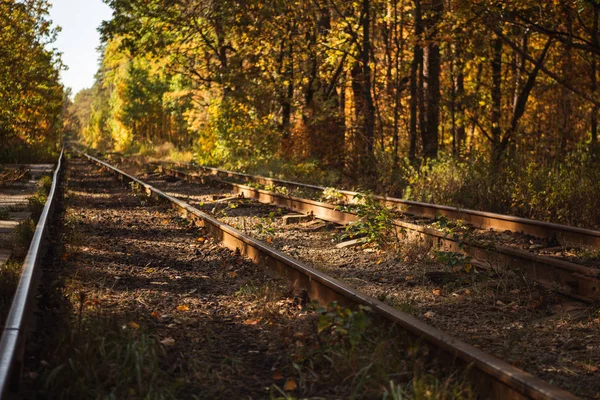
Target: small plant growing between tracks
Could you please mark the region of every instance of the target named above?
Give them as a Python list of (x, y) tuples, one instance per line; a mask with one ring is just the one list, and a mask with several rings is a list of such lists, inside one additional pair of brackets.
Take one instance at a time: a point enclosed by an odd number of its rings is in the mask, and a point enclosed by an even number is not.
[(393, 223), (393, 212), (376, 201), (372, 193), (358, 193), (353, 197), (360, 203), (353, 205), (343, 205), (338, 208), (344, 212), (348, 212), (356, 214), (359, 218), (358, 220), (349, 224), (346, 229), (346, 233), (341, 237), (344, 239), (358, 237), (364, 237), (365, 243), (373, 243), (383, 247), (388, 244), (391, 238), (396, 236), (395, 227)]
[(323, 191), (322, 198), (325, 202), (327, 202), (333, 204), (338, 204), (342, 203), (345, 199), (345, 197), (338, 189), (330, 187), (328, 187)]

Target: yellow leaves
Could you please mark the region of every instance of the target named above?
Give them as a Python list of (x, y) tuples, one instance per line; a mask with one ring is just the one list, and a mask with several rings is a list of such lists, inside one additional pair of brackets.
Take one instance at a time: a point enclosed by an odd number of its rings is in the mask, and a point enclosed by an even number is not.
[(297, 384), (295, 380), (293, 379), (288, 379), (285, 384), (284, 386), (284, 390), (287, 391), (292, 391), (297, 389)]
[(169, 220), (168, 219), (164, 219), (162, 222), (164, 226), (165, 225), (169, 224)]
[(138, 330), (140, 327), (140, 325), (133, 321), (130, 321), (128, 324), (128, 326), (132, 329)]
[(464, 267), (464, 271), (468, 273), (470, 272), (472, 268), (472, 264), (468, 263), (470, 264), (466, 264)]
[(206, 239), (203, 237), (198, 237), (197, 240), (197, 242), (202, 243), (204, 243)]
[(173, 338), (169, 337), (168, 337), (164, 339), (159, 342), (165, 346), (170, 347), (171, 347), (175, 345), (175, 341)]
[(267, 243), (272, 243), (273, 241), (273, 237), (269, 237), (266, 239)]
[(440, 288), (436, 288), (432, 290), (432, 293), (436, 296), (441, 296), (442, 292), (442, 290)]
[(185, 305), (181, 305), (177, 306), (177, 310), (180, 311), (189, 311), (189, 307), (188, 306), (184, 304)]
[(154, 311), (151, 313), (152, 317), (159, 318), (160, 318), (160, 313), (158, 311)]
[(598, 367), (594, 365), (588, 364), (583, 364), (583, 368), (585, 371), (593, 373), (598, 371), (599, 367)]
[(234, 278), (238, 277), (237, 276), (237, 272), (235, 271), (228, 273), (228, 276), (233, 279)]
[(260, 318), (258, 319), (248, 319), (243, 322), (246, 325), (256, 325), (260, 322)]

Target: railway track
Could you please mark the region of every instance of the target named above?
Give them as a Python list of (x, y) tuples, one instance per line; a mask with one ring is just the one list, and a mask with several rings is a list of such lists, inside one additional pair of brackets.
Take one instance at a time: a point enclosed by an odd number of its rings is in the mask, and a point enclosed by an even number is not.
[[(151, 196), (168, 202), (184, 216), (194, 221), (212, 234), (213, 237), (227, 247), (238, 252), (286, 279), (297, 288), (305, 289), (311, 299), (317, 299), (322, 303), (328, 303), (334, 300), (347, 304), (368, 306), (386, 322), (401, 327), (411, 339), (427, 344), (437, 354), (441, 355), (451, 362), (470, 367), (470, 378), (481, 397), (492, 398), (574, 398), (569, 393), (555, 387), (517, 368), (428, 325), (417, 319), (371, 297), (367, 296), (336, 279), (276, 250), (266, 243), (255, 239), (225, 224), (185, 202), (172, 196), (105, 162), (94, 157), (84, 154), (87, 159), (109, 171), (124, 183), (132, 183)], [(286, 207), (294, 209), (294, 199), (288, 199)], [(259, 191), (259, 196), (271, 196)], [(337, 211), (329, 209), (328, 213), (333, 213)]]
[[(58, 188), (61, 179), (64, 151), (61, 151), (53, 176), (53, 180), (47, 201), (39, 218), (30, 246), (23, 264), (21, 275), (8, 316), (3, 325), (2, 336), (0, 340), (0, 397), (4, 398), (5, 394), (9, 388), (15, 388), (20, 380), (23, 363), (23, 354), (26, 337), (31, 331), (31, 315), (34, 305), (34, 299), (40, 272), (38, 268), (45, 251), (44, 242), (48, 232), (50, 219), (54, 210), (58, 193)], [(47, 169), (48, 165), (42, 166)]]
[[(463, 236), (454, 234), (422, 224), (396, 218), (393, 223), (401, 235), (413, 241), (417, 240), (445, 251), (464, 253), (475, 259), (504, 268), (519, 268), (528, 277), (551, 289), (589, 303), (600, 302), (600, 268), (584, 265), (499, 243), (482, 243), (475, 241), (465, 241)], [(352, 213), (341, 211), (339, 206), (313, 200), (256, 188), (221, 179), (221, 182), (231, 187), (233, 193), (266, 204), (270, 204), (285, 208), (320, 219), (340, 224), (345, 224), (356, 221), (358, 217)], [(164, 166), (160, 168), (165, 174), (191, 182), (206, 183), (206, 176)], [(219, 170), (207, 169), (215, 175), (234, 174)], [(439, 206), (427, 205), (430, 215)], [(538, 225), (536, 221), (527, 220), (530, 226), (546, 226), (546, 224)], [(551, 235), (558, 235), (557, 230), (553, 230)], [(570, 227), (562, 227), (563, 231), (570, 229)], [(274, 183), (287, 183), (281, 180)], [(549, 246), (539, 245), (542, 249)], [(546, 231), (546, 236), (550, 235), (550, 231)]]
[[(433, 218), (440, 215), (453, 220), (460, 220), (468, 224), (484, 229), (492, 229), (500, 231), (508, 230), (559, 241), (561, 243), (582, 246), (600, 247), (600, 231), (592, 230), (507, 215), (427, 203), (407, 200), (384, 196), (373, 196), (385, 206), (404, 213)], [(254, 183), (263, 185), (280, 186), (293, 189), (301, 189), (322, 194), (327, 188), (321, 186), (305, 184), (296, 182), (246, 174), (215, 168), (195, 165), (176, 163), (175, 166), (179, 168), (186, 168), (197, 171), (202, 175), (219, 177), (225, 179), (233, 179), (239, 182)], [(358, 192), (345, 190), (338, 190), (339, 194), (346, 203), (354, 202)], [(173, 169), (166, 166), (166, 170)]]

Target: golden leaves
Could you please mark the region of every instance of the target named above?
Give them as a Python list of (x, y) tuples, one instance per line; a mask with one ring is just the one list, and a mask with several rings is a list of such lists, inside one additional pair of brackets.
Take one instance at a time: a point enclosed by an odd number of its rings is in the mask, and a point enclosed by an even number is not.
[(140, 325), (137, 323), (133, 321), (130, 321), (127, 325), (132, 329), (138, 330), (139, 328), (140, 330)]
[(287, 391), (292, 391), (298, 388), (296, 381), (293, 379), (288, 379), (285, 384), (284, 386), (284, 390)]
[(189, 306), (188, 306), (184, 304), (182, 305), (177, 306), (177, 310), (180, 311), (189, 311)]

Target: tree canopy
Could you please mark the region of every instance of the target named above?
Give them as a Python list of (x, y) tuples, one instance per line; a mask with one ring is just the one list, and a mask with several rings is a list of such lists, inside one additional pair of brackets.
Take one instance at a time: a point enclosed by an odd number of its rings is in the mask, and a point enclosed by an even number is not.
[(54, 38), (56, 32), (47, 18), (49, 4), (44, 0), (0, 0), (0, 28), (2, 43), (0, 47), (0, 141), (2, 145), (0, 152), (0, 159), (11, 162), (32, 159), (56, 149), (58, 136), (61, 129), (61, 115), (63, 107), (63, 88), (59, 81), (59, 71), (62, 66), (58, 53), (48, 47)]
[(141, 143), (167, 141), (194, 149), (199, 159), (217, 164), (226, 160), (251, 160), (257, 162), (274, 157), (295, 162), (310, 160), (354, 178), (376, 175), (383, 179), (398, 170), (406, 160), (434, 159), (441, 154), (482, 154), (495, 166), (518, 155), (544, 160), (563, 158), (574, 151), (597, 151), (598, 82), (598, 2), (580, 0), (558, 1), (526, 0), (496, 1), (434, 0), (300, 0), (292, 1), (226, 0), (222, 1), (190, 0), (106, 0), (115, 13), (101, 28), (104, 46), (103, 60), (93, 91), (91, 113), (84, 131), (90, 144), (124, 149)]

